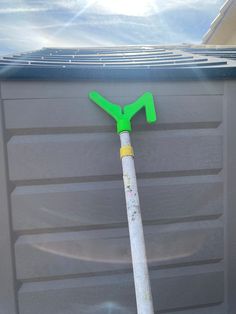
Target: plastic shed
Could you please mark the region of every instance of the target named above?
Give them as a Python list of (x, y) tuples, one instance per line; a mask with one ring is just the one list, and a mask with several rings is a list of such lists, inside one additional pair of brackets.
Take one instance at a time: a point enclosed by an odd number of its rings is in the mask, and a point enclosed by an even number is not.
[(236, 52), (232, 48), (216, 49), (181, 46), (177, 47), (132, 46), (108, 48), (47, 49), (4, 57), (0, 61), (1, 112), (0, 149), (0, 314), (132, 314), (136, 312), (120, 161), (118, 154), (119, 141), (113, 120), (88, 100), (88, 93), (95, 88), (114, 103), (125, 104), (134, 100), (145, 91), (152, 92), (158, 107), (159, 121), (155, 126), (148, 127), (141, 112), (137, 117), (132, 138), (136, 153), (136, 163), (150, 269), (154, 302), (158, 313), (179, 314), (236, 314), (236, 252), (235, 237), (236, 215), (236, 122), (236, 63), (234, 59)]

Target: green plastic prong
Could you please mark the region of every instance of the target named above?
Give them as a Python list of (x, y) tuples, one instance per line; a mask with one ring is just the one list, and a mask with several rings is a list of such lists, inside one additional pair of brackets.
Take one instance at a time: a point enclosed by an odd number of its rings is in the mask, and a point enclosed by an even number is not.
[(135, 114), (139, 111), (144, 107), (145, 108), (147, 123), (155, 123), (157, 119), (153, 96), (151, 92), (146, 92), (134, 102), (130, 104), (124, 106), (123, 108), (116, 104), (112, 103), (106, 99), (99, 93), (95, 91), (89, 92), (89, 98), (95, 103), (99, 106), (112, 117), (116, 120), (117, 124), (117, 132), (120, 133), (124, 131), (130, 132), (132, 129), (131, 124), (131, 120)]

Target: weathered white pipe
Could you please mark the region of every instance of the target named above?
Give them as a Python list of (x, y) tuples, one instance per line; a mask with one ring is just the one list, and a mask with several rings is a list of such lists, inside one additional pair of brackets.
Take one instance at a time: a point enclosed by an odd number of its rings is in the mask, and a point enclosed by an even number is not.
[[(153, 305), (150, 282), (147, 263), (146, 253), (143, 229), (140, 207), (135, 168), (133, 156), (123, 156), (122, 159), (123, 176), (125, 193), (127, 212), (130, 238), (131, 250), (133, 269), (135, 288), (137, 307), (137, 314), (153, 314), (154, 312)], [(121, 132), (120, 135), (121, 147), (131, 145), (130, 137), (129, 132)]]

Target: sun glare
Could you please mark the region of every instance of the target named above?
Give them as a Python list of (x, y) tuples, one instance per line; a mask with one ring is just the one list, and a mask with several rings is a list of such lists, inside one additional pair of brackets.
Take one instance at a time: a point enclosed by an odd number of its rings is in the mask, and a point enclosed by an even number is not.
[(144, 16), (149, 15), (153, 13), (154, 5), (154, 0), (97, 0), (97, 4), (99, 8), (107, 13), (113, 14), (117, 14), (133, 16)]

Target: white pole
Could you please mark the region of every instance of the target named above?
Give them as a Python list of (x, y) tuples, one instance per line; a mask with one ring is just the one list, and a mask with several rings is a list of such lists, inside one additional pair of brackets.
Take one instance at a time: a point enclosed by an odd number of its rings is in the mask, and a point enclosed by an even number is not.
[(144, 238), (143, 228), (140, 207), (135, 168), (133, 155), (129, 153), (126, 154), (125, 151), (129, 151), (131, 144), (129, 132), (124, 132), (120, 133), (122, 166), (123, 170), (123, 176), (125, 193), (130, 239), (134, 278), (137, 309), (137, 314), (154, 314), (153, 304), (148, 270)]

